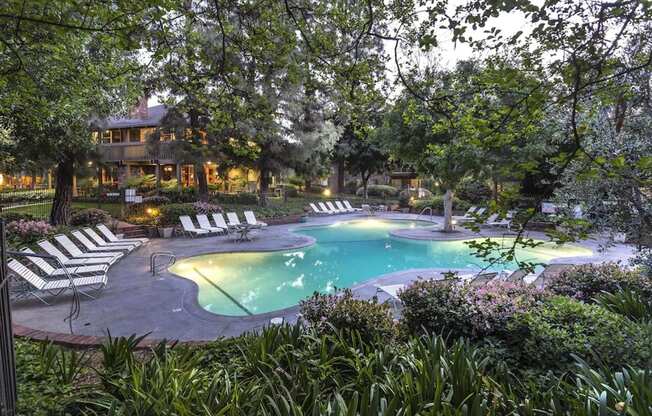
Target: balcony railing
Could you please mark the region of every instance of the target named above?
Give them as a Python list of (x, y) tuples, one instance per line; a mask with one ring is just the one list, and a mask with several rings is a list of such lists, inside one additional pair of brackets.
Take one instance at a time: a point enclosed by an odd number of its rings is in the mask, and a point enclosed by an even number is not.
[(122, 144), (98, 144), (98, 150), (103, 161), (107, 162), (130, 161), (175, 161), (173, 149), (170, 143), (163, 143), (159, 144), (158, 149), (143, 143), (126, 143)]

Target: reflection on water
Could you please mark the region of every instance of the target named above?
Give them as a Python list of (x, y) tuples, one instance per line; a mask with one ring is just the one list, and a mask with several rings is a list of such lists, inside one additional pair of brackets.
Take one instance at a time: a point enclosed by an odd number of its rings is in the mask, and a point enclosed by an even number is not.
[[(382, 274), (408, 269), (427, 268), (479, 268), (483, 266), (481, 260), (471, 255), (471, 251), (463, 241), (438, 242), (397, 239), (389, 237), (389, 231), (398, 228), (427, 226), (431, 223), (372, 219), (359, 221), (336, 223), (328, 226), (304, 229), (297, 232), (316, 238), (316, 244), (307, 248), (269, 253), (237, 253), (204, 255), (180, 261), (171, 268), (172, 273), (194, 280), (199, 285), (199, 303), (206, 309), (215, 313), (227, 315), (242, 315), (242, 310), (193, 271), (195, 267), (253, 313), (263, 313), (288, 307), (296, 304), (316, 291), (331, 292), (338, 288), (351, 287)], [(574, 246), (556, 247), (551, 244), (545, 244), (534, 249), (518, 250), (518, 259), (545, 263), (556, 257), (583, 256), (592, 255), (590, 250)], [(493, 270), (511, 269), (515, 267), (514, 263), (494, 266)], [(503, 244), (507, 246), (514, 240), (503, 239)]]

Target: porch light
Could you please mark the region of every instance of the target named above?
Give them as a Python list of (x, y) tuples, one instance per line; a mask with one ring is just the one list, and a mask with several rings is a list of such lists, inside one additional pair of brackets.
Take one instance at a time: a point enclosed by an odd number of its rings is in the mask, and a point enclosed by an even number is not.
[(147, 214), (153, 217), (158, 216), (159, 212), (159, 210), (155, 208), (147, 208), (146, 211)]
[(328, 188), (323, 191), (323, 195), (327, 197), (331, 196), (331, 192)]

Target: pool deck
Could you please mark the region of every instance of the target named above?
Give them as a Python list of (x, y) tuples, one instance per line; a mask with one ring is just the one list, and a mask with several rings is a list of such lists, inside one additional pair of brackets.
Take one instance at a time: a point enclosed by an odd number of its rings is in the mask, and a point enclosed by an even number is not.
[[(215, 315), (201, 308), (197, 301), (197, 286), (191, 281), (165, 271), (154, 277), (149, 271), (149, 259), (151, 254), (158, 251), (172, 251), (179, 259), (196, 255), (220, 252), (271, 251), (303, 247), (313, 244), (313, 238), (293, 233), (296, 228), (367, 217), (361, 213), (335, 216), (310, 218), (307, 223), (270, 226), (262, 230), (249, 242), (237, 243), (229, 236), (194, 238), (152, 239), (150, 243), (130, 254), (110, 269), (107, 287), (94, 299), (82, 297), (80, 317), (73, 322), (73, 334), (101, 337), (109, 333), (113, 336), (150, 333), (149, 338), (189, 341), (203, 341), (239, 335), (268, 325), (271, 318), (282, 317), (289, 323), (297, 320), (298, 307), (294, 306), (281, 311), (244, 317), (232, 317)], [(46, 306), (35, 299), (18, 301), (13, 304), (13, 320), (15, 324), (35, 330), (69, 334), (68, 322), (63, 321), (70, 309), (70, 296), (61, 295)], [(403, 271), (380, 276), (354, 288), (355, 295), (361, 298), (370, 298), (378, 293), (375, 284), (390, 284), (407, 283), (418, 278), (436, 278), (449, 269), (421, 269)], [(494, 237), (506, 235), (506, 230), (482, 230), (479, 234), (465, 230), (451, 234), (436, 233), (437, 224), (432, 226), (397, 230), (391, 234), (396, 237), (426, 240), (457, 240), (482, 237)], [(566, 258), (551, 262), (576, 264), (626, 260), (633, 255), (633, 247), (618, 244), (600, 252), (600, 240), (588, 240), (579, 244), (594, 251), (594, 256)], [(420, 216), (409, 214), (383, 214), (379, 218), (421, 220), (441, 222), (441, 217)], [(530, 232), (526, 235), (534, 238), (544, 238), (544, 233)]]

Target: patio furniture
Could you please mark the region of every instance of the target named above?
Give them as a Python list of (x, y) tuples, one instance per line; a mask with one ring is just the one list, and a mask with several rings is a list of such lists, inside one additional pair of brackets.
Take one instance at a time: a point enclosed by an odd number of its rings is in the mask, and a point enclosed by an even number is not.
[(253, 211), (249, 210), (243, 212), (244, 216), (245, 216), (245, 220), (249, 225), (256, 226), (266, 227), (268, 224), (265, 223), (257, 220)]
[(466, 212), (463, 216), (453, 216), (452, 218), (458, 222), (459, 223), (474, 221), (475, 221), (477, 215), (481, 215), (481, 212), (480, 214), (476, 213), (477, 206), (471, 206)]
[(309, 203), (309, 205), (315, 214), (320, 215), (330, 215), (331, 213), (327, 211), (323, 211), (318, 208), (315, 204), (316, 203)]
[(137, 248), (140, 244), (125, 242), (108, 242), (103, 239), (91, 228), (87, 227), (82, 230), (92, 239), (94, 243), (101, 247), (108, 247), (106, 248), (115, 247), (121, 247), (119, 246), (128, 247), (129, 252)]
[(354, 210), (346, 208), (340, 201), (336, 201), (334, 202), (337, 208), (342, 212), (354, 212)]
[(242, 225), (236, 213), (234, 212), (230, 212), (226, 214), (229, 226), (233, 226), (236, 227)]
[(337, 214), (338, 212), (332, 210), (325, 205), (324, 202), (318, 202), (317, 204), (322, 211), (332, 215), (333, 214)]
[(106, 264), (71, 267), (55, 268), (50, 264), (41, 256), (31, 256), (28, 254), (37, 254), (29, 248), (24, 248), (20, 250), (27, 255), (25, 256), (48, 276), (58, 276), (72, 274), (100, 274), (108, 272), (108, 265)]
[(341, 209), (335, 207), (331, 201), (327, 201), (326, 204), (326, 205), (332, 212), (339, 213), (344, 213), (347, 211), (343, 210), (339, 210)]
[(94, 298), (79, 288), (85, 288), (87, 287), (96, 290), (103, 288), (107, 282), (107, 278), (106, 274), (101, 274), (83, 277), (71, 277), (53, 280), (45, 279), (34, 272), (15, 259), (11, 259), (7, 264), (8, 269), (29, 285), (20, 288), (20, 295), (30, 295), (36, 298), (48, 306), (50, 304), (41, 297), (42, 294), (57, 296), (68, 290), (76, 291), (92, 298)]
[(394, 284), (392, 285), (375, 285), (377, 289), (377, 292), (381, 292), (385, 293), (390, 296), (390, 300), (393, 308), (395, 312), (398, 312), (401, 301), (398, 295), (398, 292), (403, 290), (408, 286), (405, 284)]
[(343, 203), (346, 208), (351, 211), (352, 209), (352, 212), (357, 211), (362, 211), (362, 208), (357, 208), (353, 207), (349, 201), (348, 200), (344, 200)]
[(501, 219), (497, 221), (490, 221), (488, 220), (486, 224), (490, 226), (502, 227), (506, 227), (509, 231), (511, 229), (511, 225), (513, 216), (514, 215), (514, 211), (508, 211), (505, 218)]
[(206, 235), (211, 234), (211, 231), (199, 228), (196, 228), (192, 221), (190, 217), (186, 215), (178, 217), (182, 225), (183, 229), (185, 235), (193, 237), (197, 235)]
[(518, 269), (510, 274), (505, 279), (505, 281), (509, 282), (518, 283), (524, 283), (524, 279), (529, 273), (522, 269)]
[(123, 255), (122, 251), (129, 252), (131, 246), (114, 246), (109, 248), (105, 247), (101, 247), (97, 246), (91, 242), (80, 230), (76, 230), (71, 232), (72, 235), (90, 252), (109, 252), (109, 253), (122, 256)]
[(111, 242), (120, 242), (137, 243), (138, 245), (143, 244), (149, 242), (149, 238), (118, 238), (105, 224), (99, 224), (95, 227)]
[(219, 233), (217, 234), (225, 233), (226, 229), (219, 226), (215, 227), (211, 225), (207, 216), (208, 215), (202, 214), (197, 214), (196, 217), (200, 227), (202, 229), (208, 230), (210, 232)]
[(121, 253), (116, 252), (116, 253), (111, 252), (93, 253), (83, 252), (65, 235), (61, 234), (54, 236), (55, 240), (73, 257), (86, 258), (111, 258), (112, 260), (110, 264), (114, 263), (124, 255), (120, 252)]
[(499, 273), (481, 273), (483, 274), (479, 274), (471, 279), (469, 283), (472, 286), (482, 286), (495, 279), (498, 274)]
[(89, 258), (84, 258), (74, 257), (70, 259), (65, 255), (55, 246), (51, 242), (46, 240), (43, 240), (36, 243), (44, 250), (44, 251), (53, 256), (57, 258), (59, 262), (65, 266), (91, 265), (98, 264), (112, 264), (114, 261), (113, 257)]
[(213, 213), (212, 216), (214, 221), (217, 226), (221, 228), (226, 230), (227, 234), (234, 227), (230, 227), (226, 222), (222, 213)]
[(492, 214), (486, 219), (484, 223), (485, 225), (489, 225), (492, 223), (496, 222), (497, 219), (499, 215), (498, 213), (493, 213), (495, 214)]

